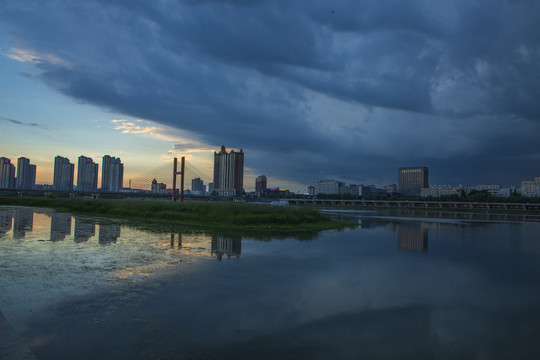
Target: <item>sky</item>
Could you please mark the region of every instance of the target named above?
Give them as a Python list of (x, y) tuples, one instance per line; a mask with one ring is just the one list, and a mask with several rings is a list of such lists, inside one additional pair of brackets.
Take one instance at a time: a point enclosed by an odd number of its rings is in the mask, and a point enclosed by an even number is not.
[(0, 0), (0, 155), (13, 159), (24, 155), (38, 166), (37, 183), (52, 183), (53, 156), (67, 156), (73, 163), (82, 154), (100, 163), (103, 155), (119, 156), (124, 164), (126, 182), (181, 155), (211, 177), (214, 153), (222, 146), (245, 151), (245, 189), (252, 190), (256, 176), (266, 174), (269, 186), (279, 186), (303, 192), (320, 179), (336, 179), (347, 183), (383, 185), (397, 183), (397, 168), (404, 166), (429, 166), (430, 185), (487, 184), (516, 185), (540, 175), (540, 0), (332, 0), (224, 0), (144, 1), (140, 0), (32, 1)]

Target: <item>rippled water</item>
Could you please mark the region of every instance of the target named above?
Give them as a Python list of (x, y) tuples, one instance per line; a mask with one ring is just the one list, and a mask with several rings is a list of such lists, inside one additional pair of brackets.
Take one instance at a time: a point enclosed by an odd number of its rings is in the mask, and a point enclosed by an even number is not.
[(208, 233), (175, 229), (172, 233), (160, 228), (134, 226), (108, 220), (62, 214), (46, 210), (0, 207), (0, 308), (39, 359), (128, 359), (167, 358), (206, 359), (530, 359), (540, 357), (540, 224), (517, 218), (471, 218), (447, 215), (333, 212), (334, 216), (359, 222), (356, 229), (323, 232), (308, 240), (291, 238), (279, 239), (266, 236), (264, 241), (250, 236)]

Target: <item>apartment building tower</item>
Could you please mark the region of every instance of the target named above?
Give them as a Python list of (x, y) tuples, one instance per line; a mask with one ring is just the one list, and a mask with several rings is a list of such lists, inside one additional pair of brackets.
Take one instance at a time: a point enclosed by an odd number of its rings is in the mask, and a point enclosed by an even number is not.
[(74, 170), (74, 164), (70, 163), (69, 159), (61, 156), (56, 156), (54, 163), (53, 188), (54, 190), (65, 191), (69, 191), (73, 190)]
[(242, 149), (239, 151), (232, 150), (228, 153), (223, 145), (219, 153), (215, 152), (214, 155), (214, 191), (217, 191), (220, 196), (241, 196), (243, 192), (243, 181), (244, 159), (244, 154)]
[(11, 160), (5, 157), (0, 157), (0, 189), (14, 189), (16, 185), (15, 180), (15, 166), (11, 162)]
[(84, 156), (80, 156), (78, 160), (77, 188), (78, 191), (93, 192), (97, 190), (98, 176), (98, 164), (94, 163), (93, 159)]
[(124, 168), (120, 158), (112, 157), (108, 155), (104, 155), (102, 161), (102, 168), (101, 187), (101, 191), (108, 192), (119, 192), (123, 188), (123, 184)]

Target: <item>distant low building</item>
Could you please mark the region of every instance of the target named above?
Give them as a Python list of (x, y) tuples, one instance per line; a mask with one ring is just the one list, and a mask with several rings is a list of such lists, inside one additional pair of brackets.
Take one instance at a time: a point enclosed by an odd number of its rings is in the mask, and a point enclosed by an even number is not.
[(332, 179), (328, 179), (330, 180), (321, 180), (315, 183), (315, 194), (340, 194), (340, 188), (344, 187), (345, 183), (344, 182), (336, 181)]
[(459, 196), (463, 194), (464, 192), (463, 188), (459, 187), (432, 187), (430, 188), (422, 188), (421, 191), (421, 196), (424, 197), (431, 197), (438, 198), (442, 196), (446, 196), (455, 195)]
[(154, 178), (151, 185), (151, 193), (157, 194), (159, 193), (163, 193), (167, 192), (166, 185), (165, 183), (158, 183), (156, 179)]
[(308, 195), (312, 196), (315, 195), (315, 186), (311, 185), (307, 187), (308, 191)]
[(385, 185), (384, 188), (385, 192), (389, 194), (397, 193), (398, 192), (398, 188), (396, 184), (391, 184), (389, 185)]
[(521, 186), (521, 195), (525, 197), (540, 197), (540, 177), (536, 177), (534, 180), (528, 181), (522, 181)]
[(344, 194), (351, 195), (356, 198), (360, 196), (361, 196), (361, 188), (357, 185), (351, 184), (347, 186), (343, 186), (339, 188), (339, 192), (340, 194)]

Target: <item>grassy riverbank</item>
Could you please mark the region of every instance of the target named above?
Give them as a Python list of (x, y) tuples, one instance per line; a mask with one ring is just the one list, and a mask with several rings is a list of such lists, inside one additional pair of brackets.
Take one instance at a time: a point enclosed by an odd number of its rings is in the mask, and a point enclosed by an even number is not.
[(245, 229), (296, 232), (300, 231), (336, 229), (356, 225), (352, 223), (331, 220), (314, 208), (286, 207), (254, 204), (234, 203), (196, 202), (180, 202), (131, 200), (77, 199), (24, 198), (0, 198), (0, 205), (52, 208), (58, 211), (78, 214), (134, 220), (154, 221), (210, 228)]

